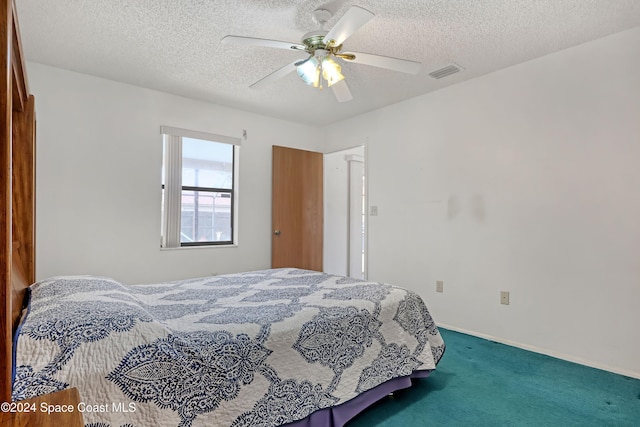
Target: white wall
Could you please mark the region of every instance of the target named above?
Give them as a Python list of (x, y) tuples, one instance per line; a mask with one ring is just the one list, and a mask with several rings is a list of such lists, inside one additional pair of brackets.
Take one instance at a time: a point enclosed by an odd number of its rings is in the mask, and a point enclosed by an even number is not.
[[(64, 274), (85, 274), (106, 275), (128, 283), (141, 283), (270, 267), (271, 217), (271, 145), (279, 145), (318, 150), (321, 141), (317, 129), (141, 88), (33, 63), (27, 63), (31, 89), (36, 98), (37, 130), (37, 279)], [(160, 251), (160, 178), (162, 151), (159, 127), (165, 125), (239, 137), (245, 128), (249, 136), (240, 149), (239, 194), (239, 245), (234, 248), (201, 248)]]
[[(392, 282), (422, 294), (436, 320), (441, 324), (598, 367), (640, 377), (640, 197), (640, 27), (378, 110), (328, 127), (326, 152), (341, 148), (343, 141), (368, 138), (369, 204), (379, 206), (379, 216), (369, 218), (369, 279)], [(510, 291), (511, 306), (499, 305), (499, 291)], [(444, 280), (444, 294), (435, 293), (435, 280)]]
[(347, 255), (349, 237), (348, 233), (349, 207), (349, 164), (346, 158), (349, 155), (358, 155), (364, 157), (364, 146), (356, 147), (325, 154), (324, 159), (324, 221), (323, 268), (326, 273), (348, 276)]

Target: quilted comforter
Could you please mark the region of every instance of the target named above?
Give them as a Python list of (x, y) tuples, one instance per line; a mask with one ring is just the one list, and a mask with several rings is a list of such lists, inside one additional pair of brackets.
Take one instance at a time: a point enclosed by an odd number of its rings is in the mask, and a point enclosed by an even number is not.
[(19, 400), (71, 387), (78, 387), (82, 401), (79, 407), (87, 424), (150, 426), (276, 426), (299, 420), (318, 410), (341, 404), (391, 379), (422, 370), (433, 370), (445, 350), (444, 343), (422, 299), (417, 294), (394, 286), (297, 269), (276, 269), (156, 284), (126, 286), (111, 279), (82, 276), (60, 277), (39, 282), (31, 286), (29, 311), (16, 336), (13, 400)]

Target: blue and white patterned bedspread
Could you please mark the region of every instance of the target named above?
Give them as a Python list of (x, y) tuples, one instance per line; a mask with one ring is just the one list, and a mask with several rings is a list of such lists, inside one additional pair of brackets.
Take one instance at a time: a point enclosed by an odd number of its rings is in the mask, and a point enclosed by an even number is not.
[(20, 329), (17, 341), (13, 399), (19, 400), (75, 386), (81, 394), (85, 421), (88, 425), (181, 426), (213, 425), (226, 426), (275, 426), (302, 419), (321, 408), (338, 405), (388, 380), (420, 370), (433, 370), (444, 352), (444, 343), (422, 299), (417, 294), (391, 285), (361, 281), (304, 270), (276, 269), (149, 285), (126, 286), (107, 278), (81, 276), (52, 278), (32, 285), (29, 314)]

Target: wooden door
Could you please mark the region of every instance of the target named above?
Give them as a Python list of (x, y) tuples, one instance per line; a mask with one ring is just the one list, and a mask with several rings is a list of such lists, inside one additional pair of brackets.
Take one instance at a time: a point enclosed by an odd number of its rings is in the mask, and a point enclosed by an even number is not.
[(291, 267), (322, 271), (323, 261), (323, 154), (314, 152), (283, 147), (273, 146), (272, 190), (272, 268)]

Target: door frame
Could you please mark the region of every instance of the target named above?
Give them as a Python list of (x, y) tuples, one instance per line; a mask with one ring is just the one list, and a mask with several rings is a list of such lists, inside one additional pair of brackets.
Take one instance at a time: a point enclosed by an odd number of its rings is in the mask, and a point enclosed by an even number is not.
[[(364, 209), (364, 229), (365, 233), (364, 250), (364, 278), (367, 279), (369, 268), (369, 194), (368, 154), (368, 139), (357, 144), (351, 146), (330, 151), (324, 153), (325, 159), (325, 164), (327, 164), (326, 157), (344, 152), (344, 156), (349, 156), (347, 152), (352, 151), (357, 148), (362, 148), (362, 153), (357, 155), (362, 157), (364, 161), (364, 171), (365, 183), (364, 190), (365, 194)], [(327, 192), (328, 187), (326, 182), (327, 177), (325, 175), (325, 190), (323, 206), (325, 220), (329, 218), (328, 211), (328, 205), (331, 198), (334, 195)], [(327, 252), (331, 237), (329, 234), (325, 234), (325, 249), (324, 247), (325, 271), (327, 268), (326, 263), (328, 259)], [(346, 245), (346, 261), (344, 275), (348, 275), (350, 267), (349, 264), (349, 242)], [(347, 216), (347, 232), (346, 239), (349, 239), (349, 219)], [(349, 192), (349, 181), (345, 182), (347, 195)], [(347, 177), (349, 167), (348, 163), (345, 158), (347, 173)], [(347, 209), (351, 201), (347, 200)], [(335, 274), (339, 274), (337, 271)]]

